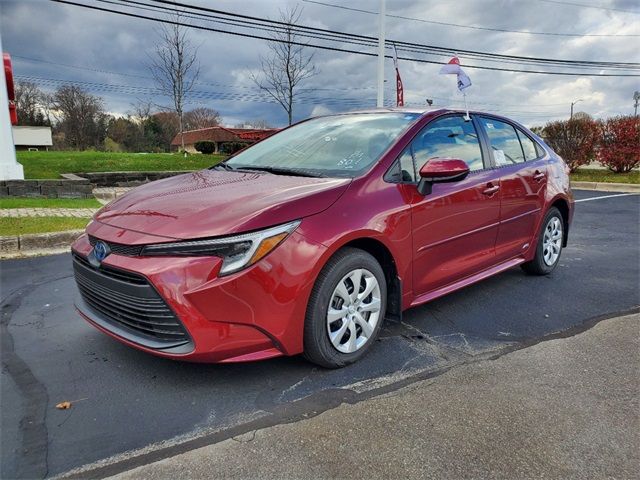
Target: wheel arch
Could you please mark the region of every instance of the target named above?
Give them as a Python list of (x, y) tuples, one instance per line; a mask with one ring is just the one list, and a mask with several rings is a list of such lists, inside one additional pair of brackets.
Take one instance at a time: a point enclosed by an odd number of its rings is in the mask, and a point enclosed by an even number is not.
[(385, 317), (390, 317), (398, 320), (401, 318), (402, 306), (402, 284), (395, 258), (388, 246), (380, 240), (371, 236), (359, 236), (340, 243), (332, 252), (331, 256), (346, 247), (356, 248), (365, 251), (374, 257), (382, 267), (387, 283), (387, 311)]

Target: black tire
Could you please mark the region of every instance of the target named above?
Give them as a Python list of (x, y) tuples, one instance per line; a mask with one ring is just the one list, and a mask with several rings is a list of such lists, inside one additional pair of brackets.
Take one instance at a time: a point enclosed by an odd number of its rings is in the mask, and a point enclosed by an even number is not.
[(557, 267), (562, 253), (563, 238), (560, 244), (560, 251), (553, 264), (549, 265), (544, 258), (544, 241), (545, 231), (553, 218), (558, 219), (562, 228), (562, 232), (563, 236), (566, 235), (566, 226), (563, 218), (559, 210), (555, 207), (551, 207), (542, 221), (537, 243), (535, 257), (530, 261), (521, 265), (522, 269), (527, 273), (533, 275), (548, 275)]
[[(365, 251), (356, 248), (346, 247), (339, 251), (332, 257), (328, 261), (320, 273), (313, 288), (307, 308), (304, 329), (304, 357), (311, 362), (326, 368), (340, 368), (357, 361), (365, 355), (375, 342), (384, 319), (387, 301), (387, 286), (384, 273), (380, 265), (374, 257)], [(350, 272), (363, 267), (372, 274), (378, 282), (380, 290), (380, 315), (372, 335), (362, 347), (352, 353), (342, 353), (334, 347), (330, 340), (327, 328), (327, 313), (334, 290), (343, 277)]]

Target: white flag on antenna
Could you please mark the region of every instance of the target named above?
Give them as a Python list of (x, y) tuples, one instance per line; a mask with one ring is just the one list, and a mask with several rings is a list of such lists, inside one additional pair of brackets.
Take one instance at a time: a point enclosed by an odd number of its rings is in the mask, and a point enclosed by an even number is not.
[(460, 63), (458, 57), (453, 57), (448, 63), (442, 66), (439, 73), (442, 74), (455, 74), (457, 77), (457, 84), (458, 88), (461, 92), (472, 85), (472, 83), (470, 79), (462, 69), (460, 66)]

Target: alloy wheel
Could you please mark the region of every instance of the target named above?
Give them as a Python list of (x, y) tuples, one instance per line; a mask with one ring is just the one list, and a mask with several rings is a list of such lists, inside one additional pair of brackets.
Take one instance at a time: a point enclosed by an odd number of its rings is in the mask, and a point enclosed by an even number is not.
[(332, 344), (340, 353), (351, 353), (355, 352), (364, 346), (374, 334), (380, 316), (381, 302), (380, 286), (378, 280), (369, 270), (361, 268), (353, 270), (344, 276), (338, 283), (331, 296), (327, 313), (327, 333)]
[(563, 229), (562, 222), (559, 218), (554, 216), (548, 222), (544, 230), (543, 245), (543, 256), (545, 264), (549, 266), (554, 265), (559, 258), (562, 246), (563, 234)]

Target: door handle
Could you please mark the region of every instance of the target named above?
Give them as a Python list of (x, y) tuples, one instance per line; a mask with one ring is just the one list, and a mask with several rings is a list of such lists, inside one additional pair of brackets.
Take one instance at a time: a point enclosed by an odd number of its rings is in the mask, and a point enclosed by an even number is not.
[(495, 186), (490, 183), (486, 186), (488, 187), (482, 192), (484, 195), (491, 196), (498, 192), (500, 188), (499, 186)]
[(545, 179), (545, 175), (544, 173), (537, 170), (536, 170), (533, 177), (536, 181), (540, 182)]

